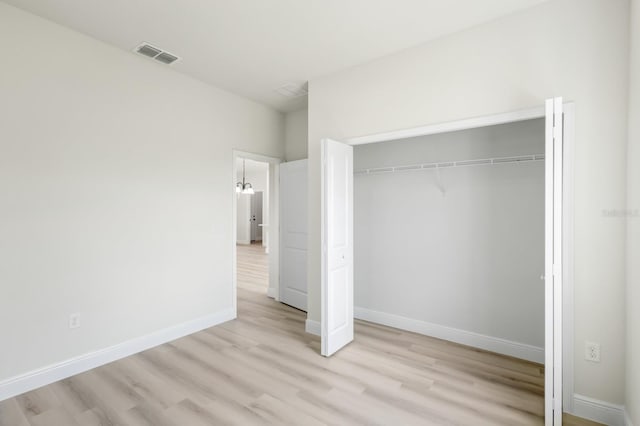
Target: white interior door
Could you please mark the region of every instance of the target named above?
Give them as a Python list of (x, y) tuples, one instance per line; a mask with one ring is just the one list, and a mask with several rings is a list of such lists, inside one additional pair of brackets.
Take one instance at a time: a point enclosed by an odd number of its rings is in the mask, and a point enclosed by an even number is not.
[(562, 272), (562, 248), (563, 164), (563, 145), (564, 123), (562, 97), (546, 100), (545, 185), (545, 425), (562, 425)]
[(353, 147), (345, 144), (325, 138), (322, 142), (322, 256), (321, 279), (321, 353), (325, 356), (331, 355), (353, 340), (354, 332), (353, 275)]
[(279, 301), (305, 311), (307, 310), (307, 195), (308, 169), (308, 160), (280, 163), (280, 238), (281, 242), (280, 270)]

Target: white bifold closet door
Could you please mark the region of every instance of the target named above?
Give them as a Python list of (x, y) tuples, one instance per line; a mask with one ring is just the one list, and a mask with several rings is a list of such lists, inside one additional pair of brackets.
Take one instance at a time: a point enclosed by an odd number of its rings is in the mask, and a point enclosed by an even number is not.
[(555, 98), (546, 100), (545, 171), (545, 425), (552, 425), (557, 426), (562, 424), (562, 345), (562, 297), (563, 285), (562, 281), (563, 269), (562, 263), (563, 177), (563, 150), (564, 124), (563, 103), (562, 98)]
[(279, 190), (280, 202), (280, 270), (279, 301), (304, 311), (307, 310), (307, 201), (308, 159), (281, 163), (279, 176), (280, 184)]
[(321, 354), (328, 357), (353, 340), (354, 333), (353, 242), (353, 146), (325, 138), (322, 142), (322, 198), (321, 217), (322, 226), (321, 311)]

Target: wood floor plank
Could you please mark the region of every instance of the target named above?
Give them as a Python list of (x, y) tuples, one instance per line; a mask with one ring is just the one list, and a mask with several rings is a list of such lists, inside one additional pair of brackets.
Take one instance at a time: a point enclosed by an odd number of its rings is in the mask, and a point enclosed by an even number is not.
[(2, 401), (0, 401), (0, 426), (29, 426), (30, 424), (25, 414), (15, 398)]
[(585, 419), (571, 415), (567, 413), (563, 413), (563, 424), (566, 426), (602, 426), (602, 424), (600, 423)]
[(202, 406), (188, 399), (186, 399), (181, 402), (169, 408), (165, 411), (165, 414), (170, 421), (175, 425), (206, 426), (222, 424), (226, 423), (228, 419), (226, 419), (208, 406)]
[(292, 406), (287, 404), (268, 394), (263, 394), (249, 405), (250, 409), (255, 412), (264, 419), (265, 423), (272, 424), (320, 426), (326, 425), (314, 417)]
[(34, 426), (81, 426), (76, 420), (68, 411), (61, 407), (56, 407), (46, 411), (30, 418), (30, 424)]
[(28, 418), (41, 414), (44, 412), (61, 406), (61, 402), (51, 388), (47, 387), (45, 387), (28, 392), (17, 397), (15, 399), (23, 414)]
[[(238, 246), (238, 319), (194, 334), (5, 401), (0, 402), (0, 426), (112, 425), (117, 426), (189, 426), (226, 424), (249, 425), (275, 424), (388, 425), (543, 425), (543, 399), (544, 369), (541, 365), (363, 321), (355, 321), (355, 341), (330, 358), (319, 356), (320, 338), (304, 332), (306, 313), (267, 298), (268, 260), (260, 245)], [(566, 425), (581, 426), (596, 424), (569, 416)]]
[(108, 371), (115, 376), (120, 378), (125, 383), (146, 401), (151, 401), (161, 407), (168, 408), (184, 400), (185, 395), (165, 381), (144, 368), (140, 368), (135, 357), (129, 357), (110, 365)]

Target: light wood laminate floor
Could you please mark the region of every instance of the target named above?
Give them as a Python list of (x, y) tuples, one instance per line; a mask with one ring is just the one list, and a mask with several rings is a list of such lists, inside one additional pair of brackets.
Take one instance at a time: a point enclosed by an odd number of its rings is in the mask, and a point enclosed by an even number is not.
[(543, 369), (541, 365), (502, 356), (395, 329), (356, 321), (356, 340), (330, 359), (319, 356), (319, 338), (304, 332), (305, 313), (267, 298), (267, 260), (260, 246), (238, 246), (238, 319), (226, 323), (53, 384), (0, 403), (0, 425), (18, 426), (167, 425), (189, 426), (227, 424), (250, 425), (254, 424), (337, 425), (364, 424), (397, 425), (426, 424), (500, 425), (543, 425)]

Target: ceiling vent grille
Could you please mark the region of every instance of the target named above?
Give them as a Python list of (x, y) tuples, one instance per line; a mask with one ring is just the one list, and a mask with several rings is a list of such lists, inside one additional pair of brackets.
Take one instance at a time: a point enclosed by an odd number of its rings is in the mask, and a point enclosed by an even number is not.
[(288, 98), (296, 98), (304, 96), (308, 94), (308, 83), (306, 82), (302, 83), (298, 83), (290, 82), (274, 90), (279, 94)]
[(138, 46), (134, 49), (135, 52), (147, 57), (157, 60), (159, 62), (166, 64), (171, 64), (179, 60), (180, 58), (157, 47), (145, 42), (144, 42)]

